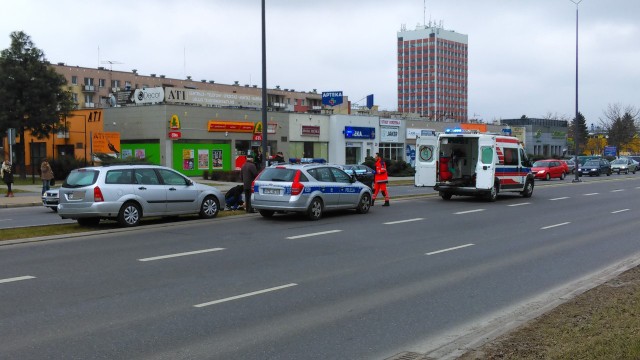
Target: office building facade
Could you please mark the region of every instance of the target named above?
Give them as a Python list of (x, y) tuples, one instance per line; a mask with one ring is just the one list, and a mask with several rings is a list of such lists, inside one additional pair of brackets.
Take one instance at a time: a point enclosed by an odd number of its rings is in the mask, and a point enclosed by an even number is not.
[(414, 30), (408, 30), (403, 26), (397, 35), (398, 112), (416, 114), (432, 121), (463, 122), (468, 120), (468, 36), (444, 29), (438, 26), (419, 26)]

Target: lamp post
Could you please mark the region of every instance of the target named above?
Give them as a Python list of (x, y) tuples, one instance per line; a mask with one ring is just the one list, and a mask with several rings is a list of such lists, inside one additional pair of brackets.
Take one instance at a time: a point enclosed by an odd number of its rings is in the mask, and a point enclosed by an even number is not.
[(579, 5), (582, 0), (569, 0), (576, 5), (576, 60), (575, 93), (575, 108), (574, 131), (575, 159), (576, 168), (575, 173), (575, 177), (573, 182), (580, 182), (579, 173), (578, 168), (579, 170), (578, 152), (579, 152), (578, 129), (578, 117), (579, 113), (578, 102), (578, 25)]
[(262, 107), (261, 111), (262, 117), (262, 164), (259, 165), (263, 169), (266, 165), (266, 160), (269, 155), (267, 152), (267, 88), (266, 65), (266, 35), (265, 12), (265, 0), (261, 0), (261, 5), (262, 31), (262, 89), (261, 93), (262, 101)]

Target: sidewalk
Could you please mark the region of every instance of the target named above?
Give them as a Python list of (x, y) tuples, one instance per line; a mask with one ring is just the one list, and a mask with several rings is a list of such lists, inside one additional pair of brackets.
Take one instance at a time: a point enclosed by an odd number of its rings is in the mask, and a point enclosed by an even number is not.
[[(15, 192), (13, 197), (5, 197), (4, 194), (0, 195), (0, 208), (9, 208), (33, 206), (42, 206), (41, 193), (42, 186), (39, 184), (32, 185), (14, 185), (13, 190), (19, 190), (22, 192)], [(232, 187), (241, 183), (206, 180), (195, 178), (193, 180), (199, 183), (213, 186), (222, 192), (223, 195)], [(390, 186), (394, 186), (393, 182), (400, 181), (412, 181), (414, 177), (389, 177)], [(6, 189), (6, 185), (2, 183), (1, 185)], [(51, 189), (59, 188), (59, 186), (55, 186)]]

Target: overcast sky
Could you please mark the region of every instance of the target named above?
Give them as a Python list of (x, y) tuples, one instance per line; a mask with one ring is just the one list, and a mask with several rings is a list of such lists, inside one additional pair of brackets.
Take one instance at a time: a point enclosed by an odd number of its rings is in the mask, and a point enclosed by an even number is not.
[[(549, 113), (570, 119), (575, 115), (575, 47), (576, 5), (567, 0), (266, 0), (267, 88), (279, 86), (300, 91), (342, 91), (353, 102), (365, 105), (365, 97), (372, 93), (381, 109), (397, 110), (397, 33), (404, 23), (409, 30), (430, 21), (443, 24), (443, 28), (469, 35), (469, 116), (489, 121), (502, 118), (542, 117)], [(11, 31), (23, 30), (51, 61), (86, 67), (112, 66), (114, 70), (129, 71), (136, 68), (140, 74), (162, 74), (176, 79), (190, 75), (196, 81), (205, 79), (227, 84), (235, 82), (261, 86), (261, 0), (141, 0), (135, 1), (1, 0), (0, 49), (9, 48)], [(583, 0), (579, 6), (579, 107), (589, 123), (598, 123), (608, 105), (615, 103), (640, 107), (640, 19), (640, 0)]]

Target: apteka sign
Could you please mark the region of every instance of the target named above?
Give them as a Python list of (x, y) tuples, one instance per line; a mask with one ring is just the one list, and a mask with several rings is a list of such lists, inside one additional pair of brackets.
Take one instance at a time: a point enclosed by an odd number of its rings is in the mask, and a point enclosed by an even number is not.
[(341, 91), (332, 91), (328, 92), (322, 92), (322, 104), (325, 105), (330, 106), (334, 106), (339, 105), (343, 103), (343, 92)]

